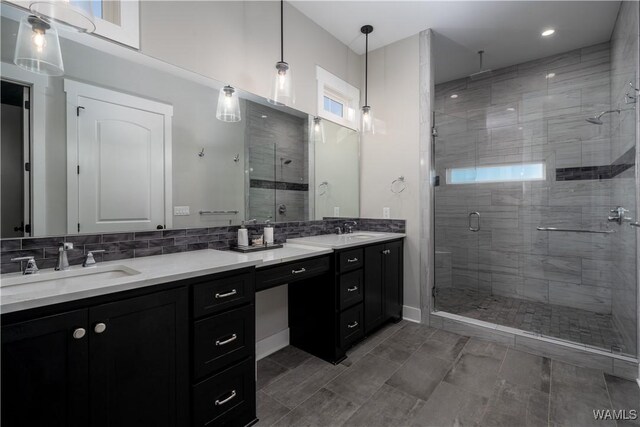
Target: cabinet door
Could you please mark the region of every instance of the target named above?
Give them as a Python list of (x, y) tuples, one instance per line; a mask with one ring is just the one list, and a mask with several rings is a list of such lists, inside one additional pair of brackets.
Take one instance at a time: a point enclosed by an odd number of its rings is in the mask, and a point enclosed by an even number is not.
[(91, 426), (141, 426), (183, 426), (187, 424), (188, 399), (188, 374), (187, 291), (183, 288), (128, 299), (94, 307), (89, 310), (90, 329), (90, 359), (91, 373), (90, 392)]
[(398, 320), (402, 317), (403, 291), (402, 285), (403, 281), (403, 241), (389, 243), (385, 245), (384, 266), (384, 289), (385, 311), (384, 320), (392, 319)]
[(79, 310), (2, 327), (2, 412), (2, 427), (24, 426), (88, 426), (88, 353), (87, 310)]
[(381, 324), (385, 320), (384, 316), (385, 312), (384, 289), (384, 253), (385, 245), (370, 246), (365, 248), (365, 261), (364, 266), (365, 270), (364, 291), (364, 312), (365, 334), (367, 334)]

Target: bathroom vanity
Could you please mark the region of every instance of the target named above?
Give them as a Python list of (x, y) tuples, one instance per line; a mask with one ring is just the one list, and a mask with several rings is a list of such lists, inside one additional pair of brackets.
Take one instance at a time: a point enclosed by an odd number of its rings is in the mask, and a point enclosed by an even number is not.
[(358, 233), (361, 237), (338, 237), (338, 242), (318, 242), (293, 239), (283, 248), (248, 255), (209, 250), (108, 262), (88, 270), (77, 266), (66, 272), (44, 272), (37, 278), (12, 274), (3, 277), (2, 308), (2, 425), (159, 426), (249, 425), (256, 421), (255, 380), (255, 293), (288, 283), (291, 344), (335, 364), (343, 360), (347, 349), (386, 322), (402, 318), (402, 233)]

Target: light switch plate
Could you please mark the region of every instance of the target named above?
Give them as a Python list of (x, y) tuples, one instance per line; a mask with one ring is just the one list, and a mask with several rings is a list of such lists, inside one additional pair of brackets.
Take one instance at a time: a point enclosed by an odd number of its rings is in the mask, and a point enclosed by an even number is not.
[(340, 208), (338, 207), (334, 207), (334, 212), (333, 216), (336, 217), (338, 217), (340, 214)]
[(383, 207), (383, 218), (386, 219), (390, 219), (391, 215), (390, 214), (390, 208), (388, 207)]
[(174, 216), (189, 216), (190, 214), (190, 207), (188, 206), (174, 206)]

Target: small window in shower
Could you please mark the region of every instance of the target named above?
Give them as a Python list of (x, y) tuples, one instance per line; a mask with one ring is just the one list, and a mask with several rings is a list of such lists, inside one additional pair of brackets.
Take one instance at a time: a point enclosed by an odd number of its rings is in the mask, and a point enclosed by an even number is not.
[(530, 163), (528, 164), (511, 164), (461, 168), (453, 168), (447, 169), (447, 184), (464, 184), (487, 183), (525, 181), (545, 180), (545, 167), (544, 163)]
[(324, 110), (333, 114), (340, 117), (344, 117), (343, 116), (344, 105), (338, 101), (335, 100), (327, 96), (324, 96)]

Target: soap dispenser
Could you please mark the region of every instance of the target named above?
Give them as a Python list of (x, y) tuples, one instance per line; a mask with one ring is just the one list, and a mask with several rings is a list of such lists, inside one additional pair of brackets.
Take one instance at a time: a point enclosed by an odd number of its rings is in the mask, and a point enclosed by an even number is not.
[(245, 221), (242, 221), (241, 226), (238, 230), (237, 238), (238, 242), (238, 246), (242, 246), (246, 247), (249, 246), (248, 237), (248, 231), (245, 226)]
[(274, 242), (274, 229), (272, 225), (270, 224), (271, 220), (266, 220), (265, 224), (266, 224), (263, 231), (264, 241), (265, 245), (272, 245)]

